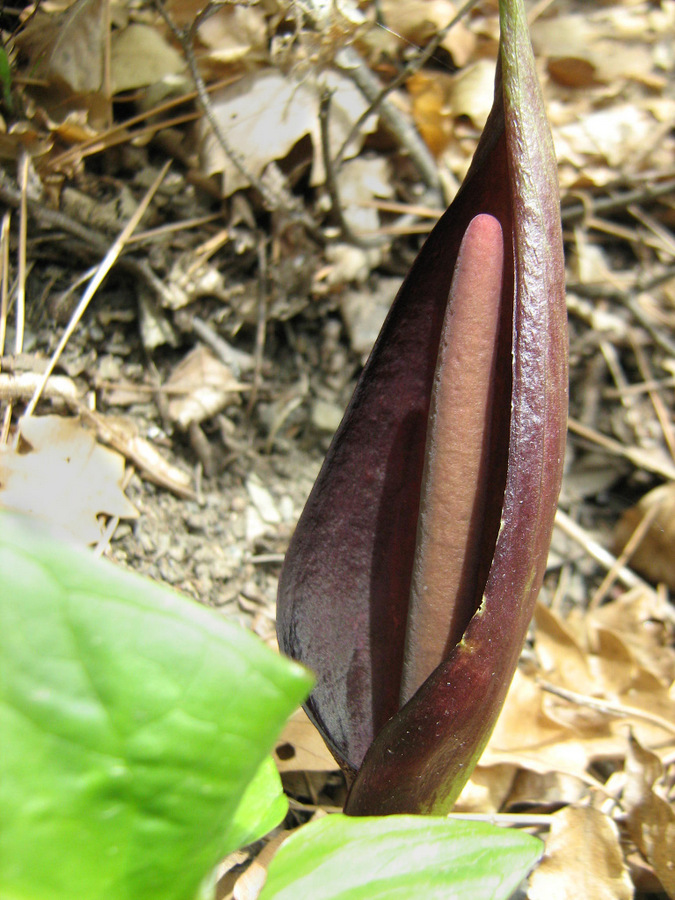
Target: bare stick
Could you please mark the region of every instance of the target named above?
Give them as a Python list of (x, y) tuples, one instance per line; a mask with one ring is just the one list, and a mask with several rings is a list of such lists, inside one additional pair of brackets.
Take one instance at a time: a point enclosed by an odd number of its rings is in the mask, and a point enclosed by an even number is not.
[(355, 234), (345, 216), (340, 199), (338, 186), (335, 175), (335, 165), (331, 159), (329, 135), (329, 120), (331, 97), (331, 92), (326, 88), (321, 95), (319, 114), (320, 121), (322, 154), (324, 164), (326, 185), (331, 201), (331, 210), (340, 229), (341, 234), (345, 241), (364, 248), (383, 245), (382, 239), (376, 238), (369, 239)]
[[(426, 185), (442, 202), (443, 194), (442, 187), (436, 163), (430, 151), (414, 127), (398, 109), (384, 98), (379, 104), (381, 116), (402, 147), (407, 151)], [(356, 50), (351, 46), (347, 46), (341, 52), (337, 61), (341, 71), (353, 80), (370, 104), (376, 102), (382, 90), (380, 82), (367, 66)]]
[(656, 596), (654, 589), (634, 572), (630, 569), (624, 566), (617, 567), (617, 558), (591, 537), (563, 511), (558, 509), (555, 518), (555, 525), (565, 534), (581, 546), (589, 556), (607, 570), (613, 570), (616, 579), (629, 589), (638, 587)]
[(550, 693), (575, 704), (585, 706), (610, 716), (624, 718), (639, 719), (660, 728), (675, 736), (675, 724), (663, 717), (635, 707), (612, 703), (602, 699), (578, 693), (544, 681), (539, 681), (538, 684), (543, 691)]

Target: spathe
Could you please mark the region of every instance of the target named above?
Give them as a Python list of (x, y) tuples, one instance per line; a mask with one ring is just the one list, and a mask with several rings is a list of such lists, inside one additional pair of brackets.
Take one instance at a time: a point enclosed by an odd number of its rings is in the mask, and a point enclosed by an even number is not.
[[(488, 740), (514, 671), (543, 576), (562, 473), (567, 401), (567, 345), (563, 263), (556, 169), (521, 2), (501, 2), (502, 36), (494, 105), (466, 180), (456, 198), (428, 238), (396, 298), (326, 458), (292, 540), (280, 582), (277, 632), (282, 650), (315, 670), (318, 682), (306, 708), (350, 778), (356, 776), (345, 810), (352, 813), (441, 812), (451, 806)], [(453, 523), (442, 488), (477, 421), (484, 423), (477, 470), (456, 476), (456, 486), (474, 485), (464, 551), (451, 553), (463, 570), (448, 593), (449, 614), (444, 627), (418, 616), (419, 594), (414, 583), (443, 583), (443, 554), (424, 550), (424, 517), (433, 519), (432, 536)], [(438, 346), (453, 341), (453, 324), (462, 305), (499, 309), (492, 321), (491, 378), (475, 377), (488, 385), (488, 399), (457, 403), (453, 382)], [(494, 265), (485, 282), (485, 296), (460, 298), (478, 282), (463, 287), (458, 252), (471, 254), (482, 240), (492, 253), (499, 251), (494, 222), (501, 230), (503, 269), (500, 294), (496, 299)], [(430, 643), (436, 649), (425, 663), (418, 657)], [(441, 545), (456, 539), (441, 533)]]

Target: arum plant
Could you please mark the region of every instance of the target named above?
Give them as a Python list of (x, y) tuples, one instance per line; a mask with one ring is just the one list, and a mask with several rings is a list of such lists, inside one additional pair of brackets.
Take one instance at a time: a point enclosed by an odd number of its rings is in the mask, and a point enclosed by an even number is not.
[(529, 40), (523, 0), (500, 0), (501, 41), (493, 108), (463, 187), (427, 240), (395, 300), (325, 460), (290, 545), (279, 587), (278, 632), (281, 650), (315, 670), (318, 682), (305, 707), (352, 784), (344, 811), (351, 814), (442, 813), (451, 807), (485, 747), (509, 688), (543, 578), (562, 472), (567, 402), (567, 345), (563, 258), (555, 159)]

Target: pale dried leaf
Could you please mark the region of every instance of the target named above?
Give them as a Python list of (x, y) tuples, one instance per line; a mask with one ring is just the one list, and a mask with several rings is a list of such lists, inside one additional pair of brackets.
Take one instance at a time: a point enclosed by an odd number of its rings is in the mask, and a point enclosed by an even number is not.
[(23, 417), (18, 424), (21, 436), (30, 447), (26, 452), (17, 452), (9, 448), (0, 448), (0, 506), (29, 514), (48, 522), (56, 533), (83, 544), (97, 543), (102, 533), (102, 526), (98, 519), (99, 515), (134, 518), (139, 514), (121, 490), (124, 468), (124, 457), (114, 451), (98, 444), (92, 432), (75, 419), (56, 416)]
[(630, 900), (633, 896), (633, 888), (623, 857), (616, 827), (609, 817), (590, 807), (567, 807), (553, 815), (544, 858), (530, 877), (529, 900)]
[(179, 52), (162, 38), (156, 28), (144, 24), (132, 23), (126, 27), (114, 32), (111, 39), (111, 85), (113, 94), (123, 91), (132, 90), (156, 84), (169, 76), (175, 75), (185, 70), (185, 64)]
[(625, 765), (627, 779), (621, 802), (628, 815), (627, 825), (629, 832), (642, 854), (652, 866), (663, 887), (671, 899), (675, 897), (675, 808), (654, 790), (654, 785), (663, 773), (663, 767), (658, 757), (643, 748), (631, 734)]
[(267, 41), (267, 31), (264, 18), (259, 8), (240, 6), (221, 6), (201, 24), (198, 33), (200, 41), (209, 51), (201, 59), (226, 64), (232, 64), (239, 61), (245, 60), (250, 64), (252, 57), (264, 58)]
[(279, 772), (331, 772), (339, 768), (318, 731), (302, 709), (298, 709), (288, 721), (276, 743), (274, 750), (274, 758)]
[(643, 496), (639, 503), (626, 511), (617, 525), (614, 536), (614, 549), (617, 554), (621, 551), (642, 519), (653, 506), (658, 505), (659, 509), (644, 537), (631, 558), (630, 566), (654, 583), (663, 582), (675, 591), (675, 484), (669, 483), (654, 489)]
[(455, 804), (453, 811), (459, 813), (464, 812), (482, 814), (498, 812), (504, 808), (507, 799), (510, 795), (517, 771), (516, 765), (502, 764), (490, 766), (479, 765), (474, 771)]
[[(366, 101), (351, 80), (337, 72), (325, 72), (321, 82), (307, 77), (301, 79), (267, 68), (246, 75), (213, 96), (214, 112), (228, 140), (252, 175), (258, 179), (270, 163), (284, 158), (301, 138), (310, 135), (314, 151), (311, 180), (313, 184), (322, 184), (325, 176), (321, 152), (319, 109), (321, 91), (325, 87), (331, 90), (330, 122), (329, 130), (331, 154), (335, 155), (349, 133), (352, 125), (366, 108)], [(249, 186), (249, 181), (232, 162), (210, 130), (203, 127), (201, 153), (203, 171), (208, 175), (223, 173), (223, 194), (228, 196), (237, 190)], [(348, 147), (347, 157), (355, 155), (360, 148), (363, 137), (361, 133)], [(372, 117), (364, 128), (365, 132), (376, 127), (376, 117)]]
[(594, 184), (602, 184), (614, 177), (614, 171), (629, 164), (637, 157), (644, 159), (645, 165), (653, 163), (653, 154), (664, 144), (659, 139), (659, 125), (651, 114), (635, 105), (626, 103), (615, 105), (608, 109), (593, 110), (571, 122), (561, 126), (553, 131), (556, 154), (560, 163), (568, 162), (581, 171), (585, 171), (590, 163), (604, 163), (608, 168), (594, 167)]
[(227, 404), (238, 400), (239, 392), (247, 388), (235, 379), (230, 369), (217, 359), (211, 351), (202, 345), (198, 345), (176, 366), (164, 386), (170, 396), (168, 410), (170, 418), (185, 430), (192, 423), (199, 423), (221, 411)]
[(363, 204), (378, 198), (390, 198), (394, 193), (390, 178), (389, 167), (386, 158), (375, 156), (357, 158), (347, 161), (341, 168), (337, 177), (338, 192), (344, 218), (356, 233), (366, 234), (376, 232), (380, 224), (378, 211), (374, 207)]
[(31, 73), (50, 79), (55, 78), (66, 84), (72, 90), (78, 93), (94, 93), (100, 91), (103, 81), (105, 27), (104, 0), (77, 0), (66, 11), (59, 15), (38, 14), (21, 34), (20, 42), (30, 56), (33, 68)]
[(593, 680), (589, 669), (587, 653), (577, 641), (567, 625), (541, 603), (537, 603), (534, 620), (537, 628), (536, 652), (546, 673), (556, 672), (560, 684), (572, 690), (584, 693), (592, 690)]
[(452, 79), (449, 101), (450, 109), (453, 116), (468, 116), (477, 128), (483, 128), (492, 107), (494, 90), (495, 64), (492, 60), (481, 59), (462, 70)]
[[(390, 29), (396, 36), (418, 46), (423, 46), (453, 19), (457, 11), (457, 5), (447, 0), (406, 0), (405, 4), (398, 0), (380, 0), (380, 14), (386, 28)], [(459, 67), (464, 66), (473, 53), (476, 41), (471, 31), (460, 20), (443, 39), (441, 46), (450, 53), (455, 64)]]

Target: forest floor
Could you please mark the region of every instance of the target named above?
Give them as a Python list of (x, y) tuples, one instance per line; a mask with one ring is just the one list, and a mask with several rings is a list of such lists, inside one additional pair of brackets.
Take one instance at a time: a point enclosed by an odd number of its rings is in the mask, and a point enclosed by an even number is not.
[[(171, 0), (159, 11), (142, 3), (80, 0), (0, 15), (8, 72), (3, 78), (0, 179), (2, 295), (0, 331), (0, 441), (9, 446), (17, 434), (41, 461), (44, 482), (18, 468), (0, 486), (0, 503), (32, 509), (119, 563), (180, 589), (274, 644), (276, 586), (288, 541), (387, 309), (426, 234), (461, 184), (491, 105), (499, 33), (496, 1), (475, 2), (449, 31), (440, 33), (460, 7), (449, 0), (333, 4), (268, 2), (215, 5), (196, 22), (200, 4)], [(558, 158), (566, 255), (570, 346), (570, 424), (564, 484), (541, 603), (505, 713), (456, 810), (533, 825), (548, 839), (546, 859), (531, 877), (528, 897), (675, 895), (668, 845), (675, 848), (675, 613), (669, 597), (675, 581), (675, 3), (550, 1), (530, 4), (532, 37)], [(299, 822), (315, 809), (340, 806), (342, 779), (308, 723), (299, 716), (281, 741), (278, 759)], [(227, 896), (251, 859), (244, 851), (223, 868), (221, 896)], [(195, 71), (208, 88), (208, 114), (219, 122), (222, 140), (213, 135), (194, 90)], [(402, 72), (401, 84), (375, 109), (368, 85), (388, 85)], [(111, 272), (89, 298), (85, 286), (109, 253)], [(73, 474), (63, 460), (92, 445), (90, 463)], [(424, 65), (417, 64), (434, 34), (442, 38)], [(131, 221), (144, 197), (149, 204), (139, 223)], [(55, 375), (41, 385), (51, 359)]]

